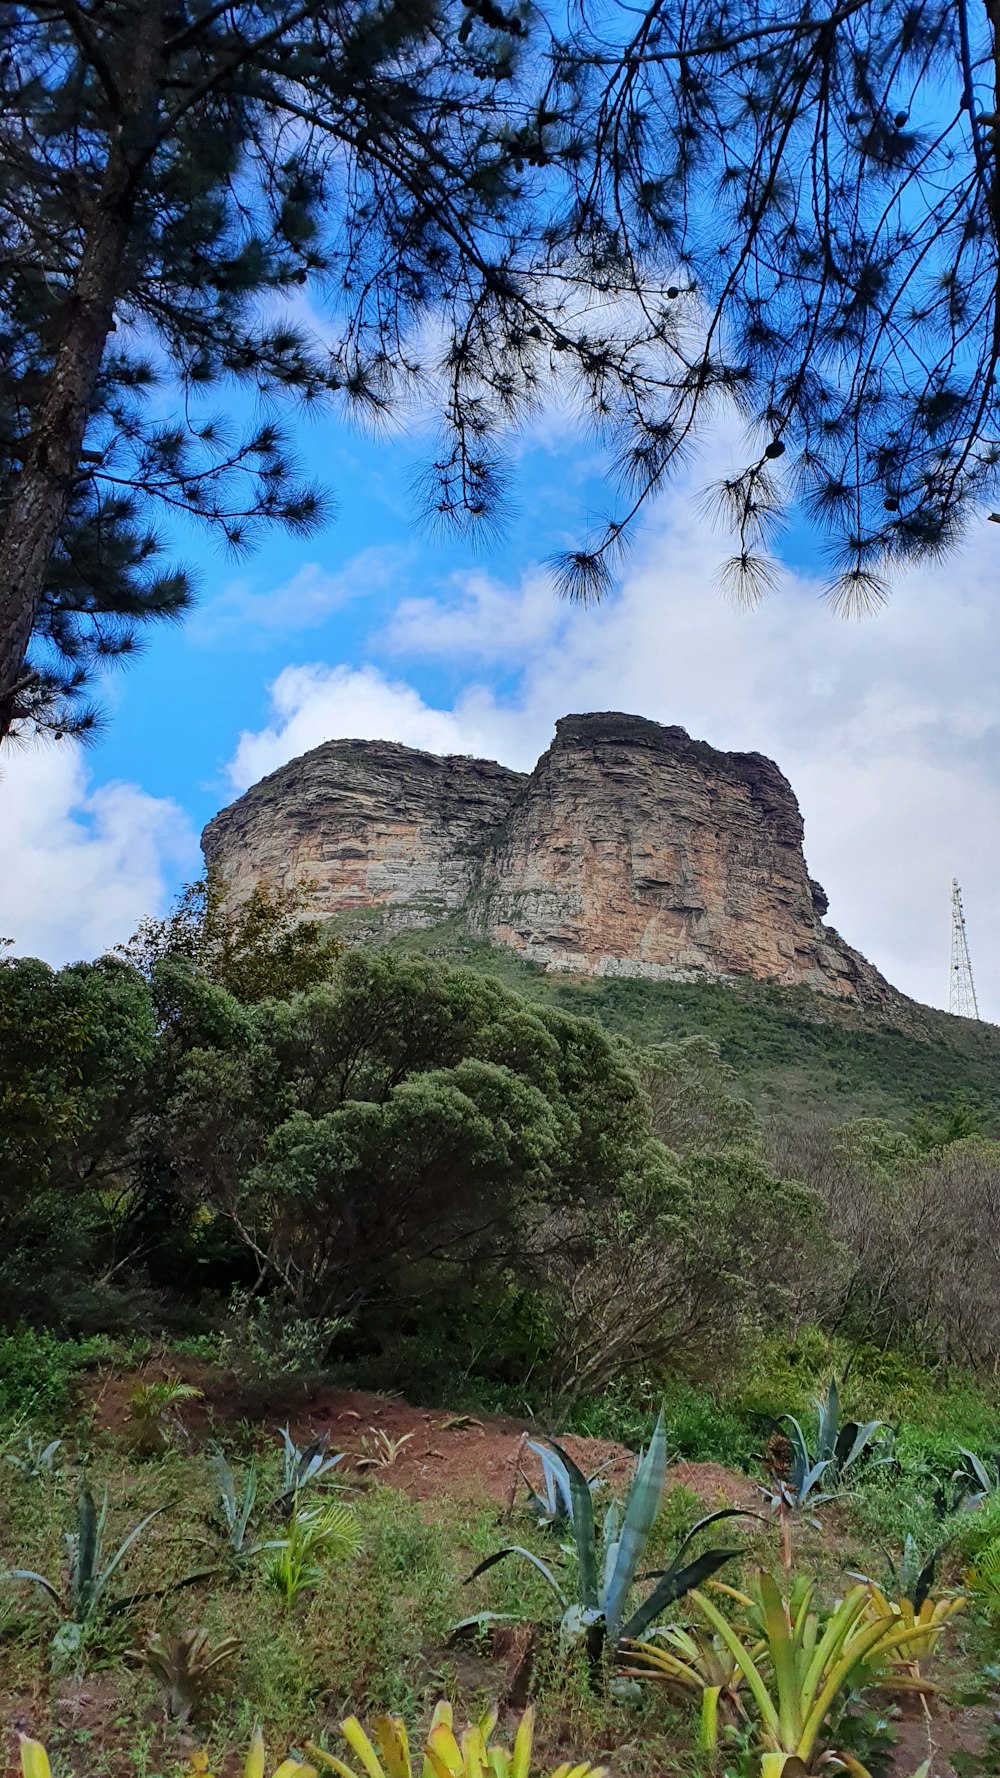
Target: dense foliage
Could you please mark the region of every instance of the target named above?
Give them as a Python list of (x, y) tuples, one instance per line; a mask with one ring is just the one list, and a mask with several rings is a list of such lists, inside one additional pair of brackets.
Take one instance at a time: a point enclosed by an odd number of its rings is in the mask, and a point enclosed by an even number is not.
[[(641, 1058), (595, 1023), (526, 1001), (486, 975), (384, 950), (338, 953), (319, 929), (260, 896), (234, 913), (213, 890), (197, 889), (167, 922), (144, 928), (120, 959), (55, 973), (36, 963), (7, 961), (0, 975), (0, 1014), (8, 1030), (5, 1143), (20, 1163), (8, 1189), (8, 1320), (23, 1315), (68, 1329), (128, 1325), (138, 1303), (168, 1326), (183, 1302), (198, 1304), (207, 1326), (235, 1290), (229, 1327), (258, 1349), (295, 1343), (298, 1353), (446, 1375), (469, 1366), (494, 1382), (575, 1400), (620, 1377), (688, 1364), (795, 1313), (812, 1245), (824, 1237), (821, 1197), (773, 1176), (764, 1161), (754, 1116), (708, 1044), (664, 1046)], [(24, 1243), (57, 1218), (60, 1230), (44, 1280), (23, 1265)], [(65, 1014), (75, 996), (90, 1014), (80, 1034)], [(44, 1038), (59, 1013), (59, 1042)]]
[[(142, 1325), (222, 1327), (247, 1372), (291, 1373), (336, 1361), (365, 1380), (443, 1393), (456, 1377), (575, 1413), (611, 1388), (640, 1396), (669, 1377), (727, 1376), (761, 1337), (811, 1327), (878, 1339), (926, 1359), (992, 1369), (1000, 1358), (993, 1231), (1000, 1226), (1000, 1150), (979, 1100), (964, 1096), (925, 1105), (904, 1124), (872, 1116), (836, 1121), (821, 1111), (762, 1117), (708, 1037), (638, 1045), (491, 976), (404, 950), (342, 951), (321, 923), (302, 918), (299, 898), (260, 891), (237, 904), (217, 881), (189, 888), (167, 920), (146, 923), (118, 957), (56, 971), (30, 959), (0, 964), (0, 1090), (4, 1319), (85, 1334)], [(41, 1239), (47, 1246), (44, 1272), (25, 1262)]]

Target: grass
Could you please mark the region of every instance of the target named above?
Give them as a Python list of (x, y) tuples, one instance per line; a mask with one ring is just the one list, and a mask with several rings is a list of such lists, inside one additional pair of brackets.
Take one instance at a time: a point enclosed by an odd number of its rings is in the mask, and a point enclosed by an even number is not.
[[(376, 1476), (348, 1488), (358, 1525), (360, 1553), (326, 1560), (316, 1586), (286, 1611), (258, 1562), (155, 1600), (96, 1628), (84, 1650), (85, 1676), (49, 1671), (53, 1615), (33, 1588), (0, 1584), (0, 1715), (48, 1741), (57, 1778), (124, 1778), (124, 1773), (165, 1774), (184, 1758), (189, 1742), (164, 1720), (153, 1680), (127, 1664), (128, 1652), (153, 1630), (180, 1631), (204, 1624), (213, 1642), (235, 1635), (241, 1645), (195, 1718), (194, 1731), (216, 1772), (245, 1746), (258, 1719), (275, 1758), (310, 1736), (337, 1745), (337, 1724), (347, 1714), (400, 1710), (411, 1724), (425, 1723), (436, 1698), (447, 1694), (470, 1720), (503, 1695), (509, 1681), (504, 1658), (473, 1642), (449, 1647), (450, 1625), (480, 1608), (551, 1624), (554, 1604), (543, 1580), (528, 1564), (508, 1561), (467, 1587), (462, 1581), (476, 1563), (505, 1541), (520, 1541), (550, 1561), (573, 1561), (525, 1512), (507, 1523), (506, 1510), (482, 1498), (413, 1500)], [(149, 1459), (84, 1416), (66, 1428), (65, 1471), (45, 1480), (6, 1477), (6, 1514), (0, 1525), (0, 1563), (56, 1572), (74, 1516), (76, 1480), (84, 1469), (96, 1494), (108, 1484), (112, 1504), (109, 1545), (156, 1505), (168, 1508), (131, 1552), (117, 1580), (118, 1593), (160, 1590), (215, 1560), (207, 1523), (216, 1506), (208, 1452), (180, 1443)], [(936, 1381), (894, 1360), (856, 1357), (846, 1404), (875, 1412), (899, 1409), (907, 1476), (876, 1479), (822, 1516), (820, 1525), (796, 1527), (796, 1555), (830, 1602), (844, 1592), (846, 1568), (884, 1575), (883, 1545), (896, 1547), (908, 1529), (923, 1538), (929, 1529), (919, 1480), (932, 1452), (953, 1454), (953, 1441), (983, 1443), (998, 1428), (997, 1411), (958, 1379)], [(593, 1693), (582, 1660), (561, 1654), (553, 1631), (538, 1641), (531, 1683), (539, 1709), (538, 1748), (553, 1764), (569, 1754), (609, 1760), (618, 1778), (696, 1770), (689, 1707), (661, 1687), (648, 1687), (635, 1702)], [(806, 1409), (838, 1348), (809, 1336), (761, 1348), (742, 1394), (718, 1401), (687, 1383), (667, 1399), (674, 1447), (689, 1457), (749, 1463), (754, 1417), (762, 1405)], [(675, 1483), (668, 1490), (645, 1560), (653, 1568), (668, 1558), (678, 1536), (705, 1508), (687, 1487)], [(280, 1489), (280, 1457), (271, 1427), (219, 1428), (229, 1451), (254, 1456), (261, 1469), (260, 1500), (269, 1502)], [(778, 1559), (777, 1527), (748, 1520), (733, 1539), (746, 1549), (728, 1577), (737, 1582)], [(955, 1579), (983, 1543), (1000, 1534), (1000, 1500), (961, 1524), (948, 1573)], [(639, 1432), (649, 1431), (639, 1403), (607, 1400), (580, 1413), (588, 1432), (622, 1431), (631, 1415)], [(972, 1680), (984, 1637), (997, 1636), (983, 1621), (972, 1640), (955, 1642), (964, 1683)], [(261, 1533), (280, 1536), (281, 1524), (264, 1513)]]
[(879, 1023), (848, 1004), (810, 991), (745, 980), (730, 984), (653, 982), (626, 978), (570, 978), (545, 972), (512, 953), (467, 939), (453, 922), (400, 935), (390, 941), (398, 948), (419, 951), (490, 973), (521, 994), (578, 1015), (592, 1016), (607, 1028), (642, 1046), (702, 1034), (719, 1043), (723, 1060), (735, 1069), (747, 1092), (760, 1108), (787, 1120), (810, 1110), (837, 1119), (877, 1114), (906, 1124), (923, 1107), (939, 1104), (959, 1094), (981, 1110), (990, 1129), (1000, 1128), (1000, 1027), (974, 1023), (907, 1002), (906, 1029)]

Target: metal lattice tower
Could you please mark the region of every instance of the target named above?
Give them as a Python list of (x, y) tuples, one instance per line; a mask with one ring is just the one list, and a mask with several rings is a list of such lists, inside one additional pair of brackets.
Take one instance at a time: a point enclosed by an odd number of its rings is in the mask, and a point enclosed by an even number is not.
[(952, 929), (949, 1012), (979, 1021), (979, 1014), (968, 944), (960, 887), (956, 879), (952, 880)]

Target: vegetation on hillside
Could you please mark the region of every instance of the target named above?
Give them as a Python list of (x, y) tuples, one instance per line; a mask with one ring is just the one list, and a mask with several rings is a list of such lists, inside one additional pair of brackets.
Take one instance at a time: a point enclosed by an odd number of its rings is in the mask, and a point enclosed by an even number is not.
[(766, 1117), (789, 1122), (802, 1115), (836, 1121), (871, 1113), (905, 1125), (927, 1107), (937, 1112), (959, 1099), (985, 1133), (1000, 1133), (1000, 1029), (912, 1004), (905, 1029), (880, 1022), (851, 1005), (811, 991), (745, 979), (729, 983), (648, 981), (616, 977), (567, 978), (542, 970), (510, 952), (472, 941), (445, 925), (399, 935), (391, 947), (438, 957), (490, 973), (529, 998), (592, 1018), (639, 1048), (696, 1035), (712, 1039), (750, 1097)]
[[(237, 909), (208, 883), (114, 957), (57, 971), (29, 959), (0, 961), (0, 1224), (0, 1456), (12, 1505), (0, 1535), (0, 1710), (30, 1724), (26, 1778), (81, 1771), (63, 1689), (99, 1672), (113, 1702), (79, 1745), (107, 1778), (171, 1763), (192, 1731), (221, 1760), (262, 1722), (271, 1745), (344, 1775), (336, 1725), (371, 1778), (405, 1772), (404, 1725), (428, 1734), (430, 1778), (485, 1778), (505, 1757), (484, 1728), (450, 1741), (433, 1706), (446, 1694), (476, 1723), (486, 1702), (534, 1704), (537, 1766), (559, 1771), (568, 1756), (638, 1775), (698, 1760), (742, 1778), (837, 1767), (879, 1778), (891, 1727), (877, 1701), (938, 1683), (938, 1644), (950, 1643), (953, 1681), (991, 1710), (1000, 1452), (1000, 1146), (975, 1091), (877, 1116), (762, 1106), (715, 1036), (655, 1027), (652, 988), (630, 1036), (566, 1009), (595, 998), (524, 970), (497, 955), (497, 975), (400, 946), (346, 951), (288, 899), (260, 891)], [(335, 1394), (345, 1384), (436, 1404), (381, 1425), (379, 1398)], [(570, 1452), (574, 1434), (646, 1446), (629, 1488), (615, 1446)], [(713, 1463), (702, 1504), (670, 1469), (677, 1460)], [(461, 1489), (450, 1478), (449, 1438), (468, 1435)], [(321, 1416), (340, 1402), (349, 1448), (335, 1446)], [(488, 1416), (498, 1408), (532, 1416), (533, 1438)], [(769, 1002), (732, 994), (732, 1029)], [(531, 1716), (510, 1757), (510, 1778), (525, 1771)], [(796, 1022), (773, 1000), (774, 1031), (793, 1044)], [(541, 1457), (545, 1469), (518, 1505), (521, 1472)]]

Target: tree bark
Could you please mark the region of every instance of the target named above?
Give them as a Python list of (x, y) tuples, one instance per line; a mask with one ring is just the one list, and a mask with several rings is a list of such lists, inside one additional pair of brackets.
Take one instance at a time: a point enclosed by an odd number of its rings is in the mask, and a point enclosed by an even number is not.
[(130, 60), (121, 91), (121, 109), (83, 245), (79, 265), (23, 468), (14, 486), (0, 537), (0, 745), (7, 737), (17, 714), (19, 696), (31, 677), (25, 673), (25, 661), (53, 554), (79, 471), (80, 455), (120, 288), (121, 271), (132, 228), (139, 174), (154, 140), (159, 108), (159, 81), (164, 53), (160, 0), (144, 0), (138, 10)]

